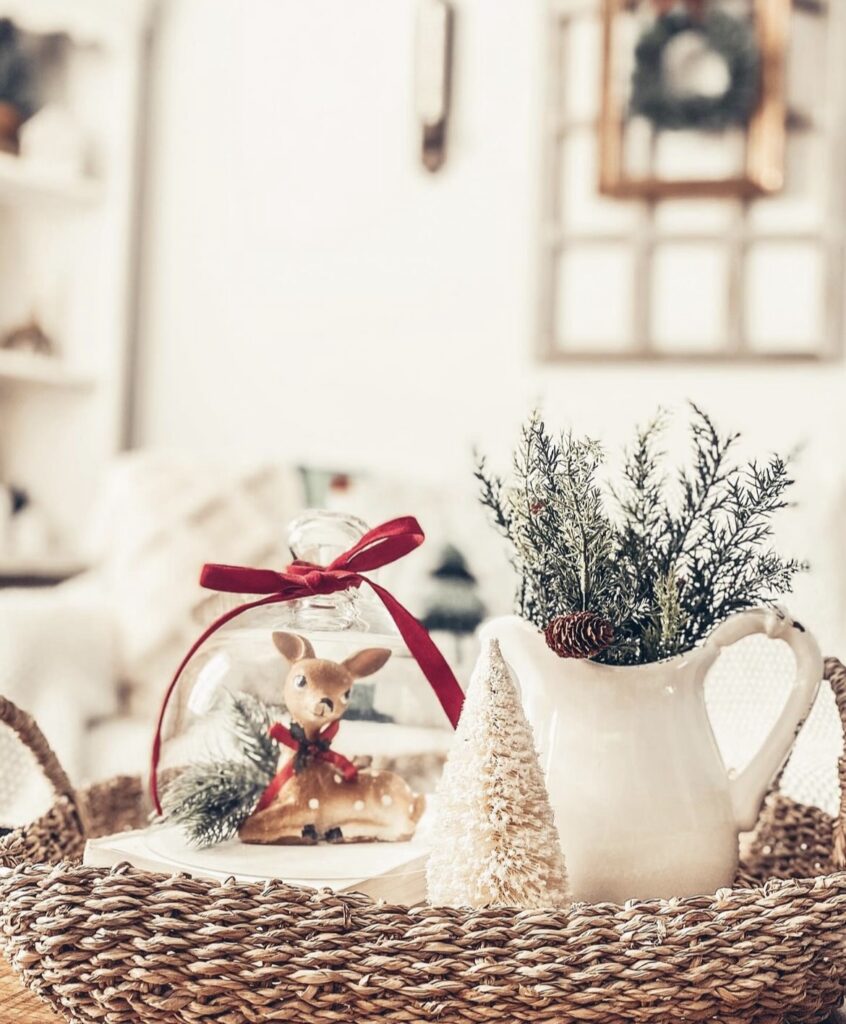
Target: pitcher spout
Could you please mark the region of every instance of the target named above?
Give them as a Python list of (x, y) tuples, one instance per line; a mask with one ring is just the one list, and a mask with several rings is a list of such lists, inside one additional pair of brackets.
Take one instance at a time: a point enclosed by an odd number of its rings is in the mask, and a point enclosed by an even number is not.
[(481, 628), (480, 634), (481, 640), (494, 639), (498, 641), (503, 655), (522, 686), (530, 685), (536, 673), (542, 670), (547, 655), (551, 654), (547, 647), (540, 631), (529, 622), (515, 615), (507, 615), (487, 621)]

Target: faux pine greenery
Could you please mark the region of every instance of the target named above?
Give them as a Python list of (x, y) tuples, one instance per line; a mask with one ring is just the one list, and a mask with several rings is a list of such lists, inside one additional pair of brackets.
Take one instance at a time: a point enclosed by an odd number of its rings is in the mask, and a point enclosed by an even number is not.
[(770, 547), (773, 515), (787, 505), (786, 494), (791, 484), (785, 460), (775, 454), (765, 462), (737, 462), (732, 456), (739, 434), (721, 434), (704, 411), (691, 404), (690, 431), (692, 455), (690, 465), (668, 473), (662, 442), (666, 420), (662, 414), (640, 431), (625, 456), (620, 486), (606, 488), (599, 479), (605, 453), (597, 442), (565, 433), (555, 438), (536, 413), (524, 427), (514, 459), (514, 475), (508, 482), (489, 472), (483, 458), (475, 471), (481, 486), (481, 501), (511, 545), (519, 580), (517, 611), (542, 630), (556, 616), (586, 610), (602, 616), (614, 625), (616, 643), (595, 657), (598, 661), (621, 664), (649, 663), (691, 649), (732, 612), (755, 605), (769, 604), (791, 589), (793, 578), (804, 565), (781, 557)]
[(163, 795), (163, 808), (167, 821), (181, 825), (190, 842), (199, 847), (206, 847), (232, 838), (254, 809), (276, 772), (279, 759), (279, 747), (269, 734), (275, 719), (272, 709), (255, 697), (245, 693), (227, 694), (224, 711), (230, 739), (242, 756), (236, 758), (230, 756), (194, 763), (181, 770), (168, 785)]

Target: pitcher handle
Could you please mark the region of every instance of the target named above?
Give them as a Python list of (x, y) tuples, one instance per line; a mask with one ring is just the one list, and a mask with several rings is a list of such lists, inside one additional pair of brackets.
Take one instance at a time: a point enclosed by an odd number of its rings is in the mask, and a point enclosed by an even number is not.
[(748, 636), (760, 633), (786, 642), (794, 655), (796, 666), (795, 676), (783, 708), (768, 735), (748, 766), (730, 781), (730, 791), (737, 826), (740, 831), (748, 831), (755, 826), (761, 806), (772, 781), (788, 756), (799, 727), (809, 713), (823, 675), (823, 661), (820, 650), (814, 637), (782, 610), (758, 608), (738, 613), (718, 626), (706, 640), (706, 646), (721, 650)]

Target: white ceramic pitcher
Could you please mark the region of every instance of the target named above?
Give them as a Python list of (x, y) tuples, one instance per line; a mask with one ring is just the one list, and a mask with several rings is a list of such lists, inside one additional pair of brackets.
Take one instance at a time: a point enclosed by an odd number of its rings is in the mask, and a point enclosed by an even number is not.
[[(516, 616), (494, 620), (483, 626), (483, 635), (498, 638), (504, 656), (518, 680), (544, 768), (575, 899), (597, 902), (706, 893), (731, 884), (738, 864), (738, 834), (753, 827), (769, 785), (790, 751), (797, 727), (811, 708), (823, 672), (822, 659), (814, 638), (789, 618), (773, 610), (757, 609), (738, 613), (717, 627), (702, 646), (666, 661), (639, 666), (610, 666), (590, 661), (560, 658), (550, 650), (536, 628)], [(726, 771), (709, 721), (704, 698), (704, 679), (723, 648), (755, 632), (786, 641), (796, 658), (796, 675), (782, 712), (751, 764), (733, 778)]]

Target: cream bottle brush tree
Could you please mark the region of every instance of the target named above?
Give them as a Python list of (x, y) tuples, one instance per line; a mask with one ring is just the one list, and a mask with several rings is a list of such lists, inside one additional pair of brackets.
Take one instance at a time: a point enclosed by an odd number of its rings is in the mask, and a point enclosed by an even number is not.
[(469, 685), (455, 740), (440, 782), (433, 832), (436, 842), (427, 867), (428, 897), (433, 904), (460, 906), (516, 905), (529, 908), (566, 906), (569, 902), (566, 869), (530, 725), (525, 718), (518, 689), (494, 639), (486, 641)]

